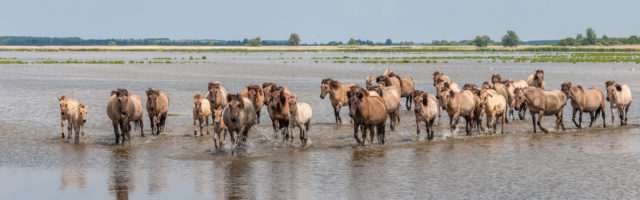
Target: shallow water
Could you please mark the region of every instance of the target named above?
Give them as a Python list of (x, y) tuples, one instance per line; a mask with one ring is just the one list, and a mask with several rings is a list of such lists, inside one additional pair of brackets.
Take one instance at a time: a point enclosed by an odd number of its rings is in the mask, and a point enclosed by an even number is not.
[[(122, 199), (177, 198), (306, 199), (380, 199), (401, 198), (472, 199), (575, 198), (636, 198), (639, 194), (640, 147), (639, 108), (638, 101), (633, 102), (629, 114), (629, 126), (620, 127), (618, 119), (613, 127), (602, 128), (602, 118), (598, 119), (593, 127), (578, 131), (570, 120), (570, 102), (565, 108), (564, 121), (567, 131), (548, 134), (532, 134), (531, 120), (517, 121), (505, 125), (505, 135), (464, 137), (464, 123), (460, 123), (454, 138), (444, 138), (450, 134), (446, 112), (436, 130), (436, 140), (430, 142), (416, 136), (414, 113), (401, 108), (401, 125), (396, 132), (387, 131), (388, 144), (356, 147), (346, 108), (340, 113), (346, 124), (335, 126), (329, 100), (319, 98), (321, 79), (329, 77), (345, 82), (364, 84), (364, 76), (381, 74), (388, 67), (399, 74), (412, 76), (416, 81), (416, 88), (433, 94), (431, 72), (441, 70), (459, 84), (470, 82), (480, 84), (496, 73), (515, 80), (524, 78), (536, 69), (544, 69), (548, 88), (558, 90), (562, 82), (569, 81), (586, 87), (604, 87), (604, 80), (616, 80), (631, 86), (634, 96), (640, 96), (635, 88), (640, 88), (639, 64), (623, 63), (587, 63), (569, 64), (539, 63), (478, 63), (474, 60), (453, 60), (446, 64), (353, 64), (313, 63), (311, 57), (356, 56), (439, 56), (465, 53), (262, 53), (91, 52), (0, 52), (0, 57), (16, 57), (21, 60), (50, 59), (122, 60), (161, 57), (200, 57), (206, 54), (208, 63), (202, 64), (50, 64), (0, 65), (0, 167), (0, 196), (16, 199), (63, 199), (109, 198)], [(207, 81), (220, 81), (231, 92), (239, 92), (247, 84), (273, 81), (285, 86), (314, 109), (310, 135), (311, 146), (301, 148), (298, 141), (284, 145), (274, 137), (265, 107), (262, 114), (262, 123), (251, 130), (247, 149), (234, 155), (228, 144), (224, 151), (215, 151), (211, 136), (193, 137), (191, 112), (193, 95), (206, 91)], [(168, 117), (166, 131), (159, 136), (150, 136), (149, 121), (145, 116), (145, 137), (140, 137), (139, 131), (132, 131), (133, 142), (123, 147), (113, 145), (113, 130), (105, 111), (109, 91), (119, 87), (144, 97), (144, 90), (151, 87), (167, 92), (171, 100), (169, 113), (180, 115)], [(79, 145), (60, 139), (59, 110), (56, 97), (65, 94), (89, 106), (85, 140)], [(543, 125), (553, 131), (554, 117), (543, 117)], [(297, 58), (298, 63), (283, 63), (278, 57)], [(607, 125), (611, 125), (610, 112), (607, 105)], [(583, 126), (590, 120), (585, 116)]]

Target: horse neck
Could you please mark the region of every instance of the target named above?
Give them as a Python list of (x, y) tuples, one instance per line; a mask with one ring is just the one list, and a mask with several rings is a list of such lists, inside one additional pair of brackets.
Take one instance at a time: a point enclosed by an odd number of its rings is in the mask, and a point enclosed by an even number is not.
[(332, 98), (337, 99), (335, 98), (340, 97), (340, 94), (344, 93), (343, 88), (342, 90), (342, 85), (340, 84), (338, 84), (338, 86), (335, 90), (333, 87), (329, 86), (329, 92), (330, 98)]

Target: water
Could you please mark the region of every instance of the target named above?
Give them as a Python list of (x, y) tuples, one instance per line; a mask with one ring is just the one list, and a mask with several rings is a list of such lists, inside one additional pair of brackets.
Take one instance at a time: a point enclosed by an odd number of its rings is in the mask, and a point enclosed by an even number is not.
[[(471, 82), (479, 85), (497, 73), (513, 79), (524, 79), (536, 69), (544, 69), (548, 88), (558, 90), (562, 82), (569, 81), (586, 87), (604, 87), (604, 80), (616, 80), (629, 85), (637, 98), (640, 85), (638, 64), (624, 63), (583, 63), (575, 64), (533, 63), (478, 63), (474, 60), (452, 60), (446, 64), (354, 64), (314, 63), (312, 57), (371, 57), (473, 54), (457, 53), (248, 53), (106, 52), (0, 52), (0, 57), (15, 57), (22, 60), (52, 59), (105, 60), (142, 60), (155, 57), (208, 57), (205, 64), (52, 64), (0, 65), (0, 166), (0, 196), (16, 199), (84, 199), (88, 198), (141, 199), (208, 199), (212, 198), (257, 199), (381, 199), (404, 198), (466, 199), (581, 198), (637, 198), (640, 185), (640, 129), (638, 123), (640, 105), (635, 101), (629, 111), (630, 126), (603, 128), (601, 118), (592, 127), (578, 131), (570, 120), (570, 103), (565, 108), (564, 121), (567, 131), (562, 133), (532, 134), (531, 120), (518, 121), (505, 125), (505, 135), (464, 137), (464, 123), (460, 123), (454, 138), (443, 138), (449, 131), (446, 112), (436, 130), (436, 140), (430, 142), (416, 136), (413, 112), (402, 109), (400, 126), (396, 132), (387, 131), (388, 144), (356, 147), (346, 108), (340, 113), (347, 123), (335, 126), (329, 99), (319, 99), (321, 79), (329, 77), (342, 81), (364, 84), (364, 76), (381, 74), (387, 67), (402, 75), (411, 75), (416, 81), (416, 88), (433, 93), (431, 73), (436, 70), (442, 71), (459, 84)], [(310, 147), (300, 147), (299, 142), (284, 144), (274, 137), (266, 109), (262, 113), (262, 123), (250, 131), (249, 146), (246, 151), (233, 155), (228, 144), (224, 151), (215, 151), (211, 136), (193, 137), (191, 109), (193, 94), (205, 92), (208, 81), (218, 80), (231, 92), (239, 92), (247, 84), (274, 81), (291, 89), (302, 101), (310, 104), (314, 112), (310, 134)], [(166, 131), (159, 136), (149, 136), (150, 127), (146, 116), (144, 139), (134, 130), (132, 144), (122, 147), (114, 145), (113, 129), (105, 112), (109, 91), (119, 87), (144, 97), (144, 90), (151, 87), (167, 92), (171, 100), (169, 113), (180, 115), (168, 117)], [(65, 94), (89, 106), (85, 141), (80, 145), (60, 139), (59, 110), (56, 97)], [(553, 131), (555, 117), (543, 117), (543, 125)], [(288, 62), (295, 59), (297, 63), (283, 63), (279, 56)], [(607, 104), (607, 125), (611, 123)]]

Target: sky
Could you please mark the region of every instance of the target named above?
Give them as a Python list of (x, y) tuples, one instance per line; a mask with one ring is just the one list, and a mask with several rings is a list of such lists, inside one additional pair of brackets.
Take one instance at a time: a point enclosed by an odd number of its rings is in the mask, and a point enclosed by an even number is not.
[(584, 33), (586, 28), (592, 27), (599, 38), (603, 33), (610, 37), (627, 37), (631, 35), (640, 35), (640, 1), (632, 0), (451, 0), (438, 1), (422, 0), (321, 0), (317, 1), (297, 0), (180, 0), (173, 1), (161, 0), (3, 0), (0, 16), (0, 36), (78, 37), (96, 39), (119, 38), (221, 39), (226, 40), (238, 40), (260, 36), (264, 40), (286, 40), (292, 32), (298, 33), (303, 43), (345, 41), (352, 38), (384, 42), (388, 37), (394, 41), (430, 42), (434, 40), (467, 40), (479, 35), (487, 35), (497, 41), (509, 30), (514, 30), (523, 41), (530, 40), (560, 39), (568, 37), (575, 37), (577, 33)]

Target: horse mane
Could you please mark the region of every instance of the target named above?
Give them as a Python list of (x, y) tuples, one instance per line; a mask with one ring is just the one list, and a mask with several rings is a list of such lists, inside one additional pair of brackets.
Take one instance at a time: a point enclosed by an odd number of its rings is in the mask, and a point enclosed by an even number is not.
[[(68, 98), (64, 95), (63, 95), (58, 99), (61, 100), (65, 100)], [(112, 93), (113, 95), (113, 90)]]
[(259, 91), (257, 90), (261, 89), (263, 88), (256, 84), (252, 84), (248, 86), (247, 87), (248, 90), (252, 90)]
[(199, 99), (203, 98), (202, 97), (202, 95), (201, 94), (198, 94), (194, 95), (194, 100)]
[(212, 89), (216, 88), (216, 89), (220, 87), (220, 82), (214, 81), (216, 82), (209, 82), (208, 87), (208, 89)]
[(616, 85), (615, 84), (616, 88), (617, 91), (621, 91), (622, 90), (621, 85), (617, 84)]
[(265, 88), (266, 87), (275, 85), (275, 83), (273, 82), (266, 82), (262, 84), (262, 87)]
[(378, 95), (382, 97), (383, 95), (381, 88), (378, 86), (366, 86), (366, 89), (369, 91), (374, 91), (378, 93)]
[(121, 96), (128, 96), (128, 91), (125, 89), (117, 89), (117, 92), (116, 93), (118, 97)]
[(442, 73), (438, 71), (435, 71), (433, 74), (433, 76), (442, 75)]
[(331, 78), (325, 78), (327, 79), (322, 79), (321, 84), (327, 84), (333, 81)]
[(539, 69), (535, 71), (537, 72), (535, 73), (540, 73), (544, 74), (544, 71)]
[(615, 85), (617, 83), (614, 81), (606, 81), (605, 83), (606, 87), (608, 87), (612, 85)]
[(159, 90), (155, 90), (151, 88), (148, 88), (146, 91), (147, 96), (149, 96), (153, 94), (159, 95)]
[(279, 90), (283, 90), (285, 89), (281, 86), (277, 86), (273, 85), (276, 87), (271, 87), (271, 92), (274, 92)]
[(393, 72), (390, 72), (388, 75), (388, 77), (398, 77), (396, 78), (401, 79), (401, 77)]
[(542, 70), (536, 70), (536, 73), (534, 75), (534, 80), (538, 80), (538, 77), (536, 76), (539, 72), (540, 73), (544, 76), (544, 71)]
[(331, 80), (331, 78), (329, 84), (332, 89), (334, 89), (339, 88), (341, 84), (340, 83), (340, 82), (336, 80)]
[(384, 82), (387, 87), (391, 86), (392, 84), (388, 77), (384, 76), (379, 76), (376, 78), (376, 82), (380, 82), (380, 81)]

